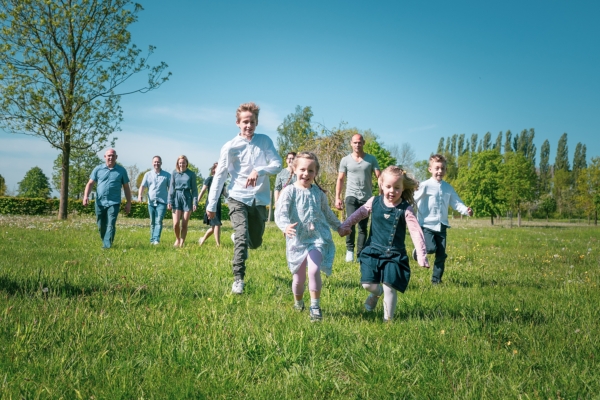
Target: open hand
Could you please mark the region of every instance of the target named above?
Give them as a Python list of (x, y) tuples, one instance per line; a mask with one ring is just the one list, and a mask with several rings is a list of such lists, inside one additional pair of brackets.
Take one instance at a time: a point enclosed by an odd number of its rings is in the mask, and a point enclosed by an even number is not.
[(286, 236), (291, 238), (295, 236), (296, 234), (296, 230), (295, 228), (298, 224), (298, 222), (297, 222), (287, 226), (285, 232)]

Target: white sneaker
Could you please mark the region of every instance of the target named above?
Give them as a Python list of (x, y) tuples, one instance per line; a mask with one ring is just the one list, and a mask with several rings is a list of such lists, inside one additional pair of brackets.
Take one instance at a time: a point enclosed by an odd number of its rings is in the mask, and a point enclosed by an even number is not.
[(377, 304), (380, 297), (383, 293), (383, 287), (380, 286), (379, 295), (376, 295), (372, 293), (371, 292), (365, 301), (364, 306), (366, 310), (366, 311), (370, 312), (374, 310), (375, 309)]
[(159, 245), (159, 242), (158, 241), (154, 241), (153, 243), (152, 241), (152, 245)]
[(231, 237), (232, 242), (235, 242), (235, 233), (233, 233), (232, 232)]
[(345, 261), (348, 262), (353, 262), (354, 260), (353, 251), (347, 251), (346, 254)]
[(244, 288), (244, 281), (240, 279), (236, 279), (233, 284), (232, 287), (232, 293), (235, 294), (243, 294)]

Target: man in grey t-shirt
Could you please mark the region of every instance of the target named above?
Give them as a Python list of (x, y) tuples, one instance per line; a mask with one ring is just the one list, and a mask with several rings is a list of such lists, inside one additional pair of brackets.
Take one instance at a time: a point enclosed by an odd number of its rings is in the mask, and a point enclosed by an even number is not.
[[(362, 135), (357, 134), (352, 137), (351, 141), (352, 153), (342, 159), (338, 171), (339, 172), (336, 184), (336, 196), (335, 205), (337, 209), (342, 210), (345, 202), (347, 217), (349, 216), (362, 206), (373, 195), (372, 182), (372, 175), (378, 178), (380, 174), (380, 170), (376, 159), (373, 155), (367, 154), (363, 151), (365, 142)], [(358, 222), (359, 229), (358, 240), (356, 244), (357, 252), (357, 259), (365, 243), (368, 224), (368, 218)], [(355, 235), (355, 227), (353, 226), (350, 234), (346, 238), (346, 261), (351, 263), (354, 259)], [(345, 196), (345, 201), (341, 201), (341, 194), (346, 176), (347, 176)]]

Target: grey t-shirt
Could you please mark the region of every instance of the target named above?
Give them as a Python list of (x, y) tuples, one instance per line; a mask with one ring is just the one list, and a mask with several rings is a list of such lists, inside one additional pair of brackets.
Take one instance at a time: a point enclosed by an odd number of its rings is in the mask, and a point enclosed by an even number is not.
[(283, 188), (295, 182), (296, 180), (296, 175), (294, 174), (290, 180), (290, 171), (286, 168), (284, 168), (277, 174), (275, 184), (275, 191), (279, 191), (283, 190)]
[(373, 155), (367, 154), (364, 155), (362, 161), (358, 162), (355, 161), (351, 153), (349, 155), (343, 158), (340, 163), (339, 172), (346, 174), (346, 186), (345, 197), (354, 197), (361, 201), (366, 201), (373, 195), (372, 182), (372, 176), (375, 170), (379, 170), (377, 160)]

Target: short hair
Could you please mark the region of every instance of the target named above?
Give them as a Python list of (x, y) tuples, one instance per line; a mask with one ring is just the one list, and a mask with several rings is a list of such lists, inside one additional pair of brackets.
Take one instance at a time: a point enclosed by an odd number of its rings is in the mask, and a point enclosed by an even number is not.
[(256, 120), (257, 122), (259, 116), (260, 108), (258, 105), (253, 102), (248, 102), (250, 103), (244, 103), (239, 106), (236, 112), (236, 122), (240, 122), (240, 115), (242, 112), (246, 112), (248, 111), (252, 113)]
[(189, 167), (189, 162), (188, 158), (184, 155), (180, 155), (177, 159), (176, 164), (176, 168), (177, 172), (182, 172), (179, 168), (179, 160), (184, 159), (186, 162), (186, 169), (188, 165)]
[(429, 160), (429, 164), (431, 164), (432, 161), (437, 162), (441, 162), (445, 165), (447, 162), (446, 158), (443, 155), (439, 154), (434, 154), (430, 156)]
[(159, 158), (159, 159), (162, 164), (162, 158), (160, 156), (156, 155), (151, 159), (158, 158)]
[(214, 175), (215, 172), (218, 165), (218, 162), (216, 162), (211, 166), (210, 170), (210, 174), (213, 175)]
[(407, 201), (411, 206), (416, 207), (416, 203), (414, 199), (414, 194), (417, 189), (419, 184), (417, 180), (407, 175), (406, 171), (400, 167), (392, 165), (384, 169), (380, 175), (378, 182), (381, 192), (381, 186), (383, 179), (383, 175), (391, 175), (402, 179), (402, 184), (403, 190), (401, 196), (401, 198)]
[(365, 143), (363, 142), (365, 142), (364, 136), (362, 134), (358, 133), (357, 133), (353, 135), (352, 134), (351, 141), (352, 143), (352, 138), (353, 140), (354, 136), (359, 136), (361, 138), (361, 142)]

